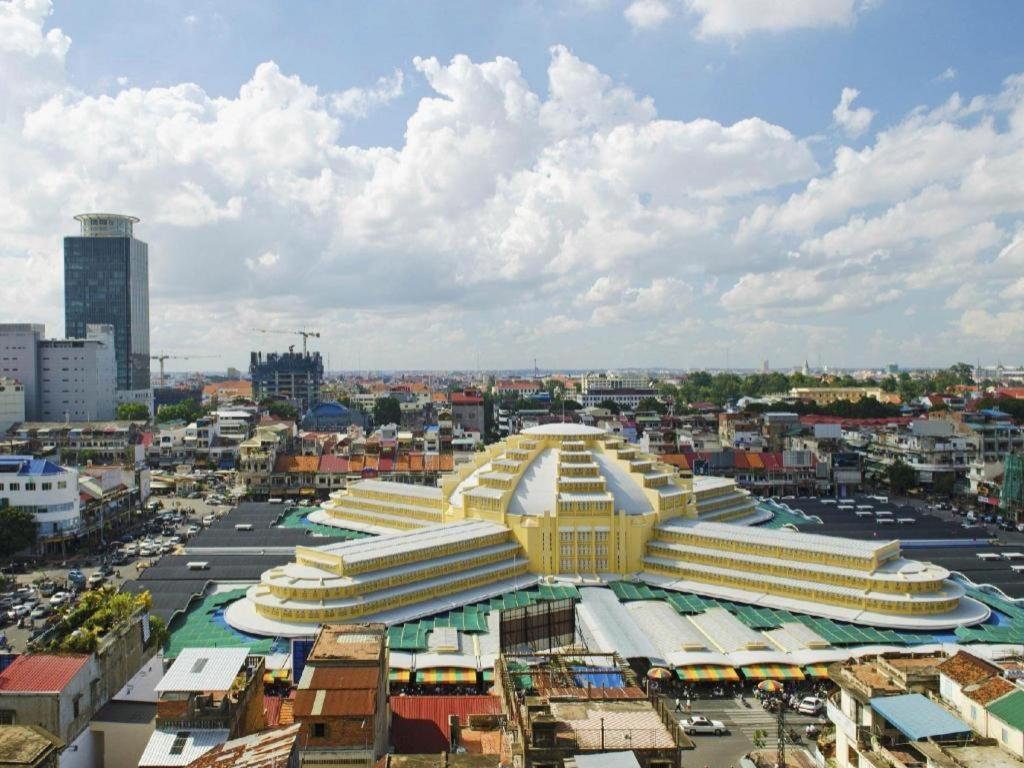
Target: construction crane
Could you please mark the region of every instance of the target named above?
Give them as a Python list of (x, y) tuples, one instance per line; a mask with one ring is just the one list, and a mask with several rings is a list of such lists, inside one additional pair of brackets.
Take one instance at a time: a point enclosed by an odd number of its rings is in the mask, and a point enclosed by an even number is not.
[(257, 332), (267, 334), (290, 335), (301, 335), (303, 340), (303, 356), (307, 355), (307, 340), (310, 338), (320, 338), (320, 332), (303, 330), (302, 329), (293, 331), (261, 329), (252, 329)]
[(197, 356), (182, 356), (162, 354), (160, 355), (151, 355), (151, 359), (159, 361), (160, 373), (160, 385), (164, 386), (166, 382), (164, 364), (166, 360), (180, 360), (203, 359), (208, 359), (216, 357), (211, 355)]

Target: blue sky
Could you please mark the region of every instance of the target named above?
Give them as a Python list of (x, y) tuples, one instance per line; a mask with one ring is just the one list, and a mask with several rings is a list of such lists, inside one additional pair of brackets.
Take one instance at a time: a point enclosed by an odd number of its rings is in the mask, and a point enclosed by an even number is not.
[(150, 244), (153, 349), (218, 355), (225, 365), (245, 363), (247, 349), (267, 346), (252, 327), (318, 327), (334, 368), (519, 367), (538, 359), (546, 367), (795, 365), (805, 358), (835, 366), (944, 365), (959, 359), (1020, 362), (1024, 352), (1024, 126), (1024, 63), (1013, 31), (1024, 28), (1024, 4), (863, 0), (574, 0), (516, 3), (61, 2), (0, 0), (0, 157), (0, 261), (13, 278), (0, 287), (3, 321), (45, 321), (54, 335), (62, 330), (60, 242), (76, 212), (97, 207), (135, 213)]

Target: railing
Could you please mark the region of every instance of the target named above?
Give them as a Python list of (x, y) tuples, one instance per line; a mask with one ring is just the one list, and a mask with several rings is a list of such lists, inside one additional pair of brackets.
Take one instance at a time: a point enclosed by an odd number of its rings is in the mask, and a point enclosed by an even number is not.
[(531, 749), (570, 749), (574, 751), (590, 751), (656, 749), (673, 750), (677, 748), (676, 739), (668, 728), (589, 728), (553, 733), (540, 736), (536, 730), (531, 733)]

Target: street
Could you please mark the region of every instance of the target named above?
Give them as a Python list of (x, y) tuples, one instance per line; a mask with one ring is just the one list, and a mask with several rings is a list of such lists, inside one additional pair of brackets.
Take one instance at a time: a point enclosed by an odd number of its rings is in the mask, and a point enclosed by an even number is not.
[[(682, 751), (682, 768), (701, 768), (706, 765), (715, 768), (727, 768), (738, 765), (740, 759), (755, 748), (753, 740), (756, 730), (765, 730), (765, 748), (774, 749), (777, 744), (777, 719), (775, 715), (765, 710), (757, 699), (748, 696), (746, 700), (748, 707), (735, 698), (697, 700), (692, 702), (692, 714), (722, 721), (729, 730), (727, 734), (720, 736), (696, 734), (690, 737), (697, 748)], [(797, 744), (804, 743), (803, 731), (808, 724), (820, 722), (819, 718), (799, 714), (789, 709), (786, 713), (787, 731), (791, 729), (800, 734), (802, 740)], [(686, 712), (672, 712), (678, 721), (688, 716)]]

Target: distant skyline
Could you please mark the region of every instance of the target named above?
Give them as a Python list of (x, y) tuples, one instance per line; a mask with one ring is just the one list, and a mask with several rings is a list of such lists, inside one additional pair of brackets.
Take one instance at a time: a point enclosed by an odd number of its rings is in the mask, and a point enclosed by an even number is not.
[(454, 369), (571, 368), (759, 368), (765, 357), (780, 371), (808, 362), (838, 368), (1024, 363), (1024, 60), (1013, 32), (1024, 27), (1024, 5), (1007, 0), (986, 3), (877, 0), (570, 0), (520, 3), (396, 2), (313, 4), (232, 0), (205, 2), (0, 0), (0, 322), (44, 322), (52, 335), (64, 326), (62, 237), (76, 232), (74, 214), (106, 210), (140, 217), (135, 236), (149, 243), (151, 346), (154, 354), (206, 355), (202, 369), (246, 368), (250, 350), (284, 350), (291, 340), (255, 333), (254, 328), (318, 329), (317, 348), (336, 370)]

